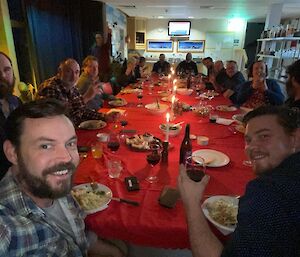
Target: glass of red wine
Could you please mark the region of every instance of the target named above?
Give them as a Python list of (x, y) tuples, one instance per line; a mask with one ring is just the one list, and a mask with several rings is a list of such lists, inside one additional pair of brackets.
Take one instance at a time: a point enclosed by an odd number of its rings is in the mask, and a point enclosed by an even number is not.
[(143, 97), (143, 90), (139, 90), (137, 93), (138, 102), (137, 107), (140, 107), (138, 108), (143, 107), (143, 105), (141, 101), (141, 100)]
[(150, 174), (146, 179), (149, 183), (153, 183), (157, 181), (158, 179), (156, 175), (154, 173), (154, 169), (153, 169), (155, 165), (156, 165), (160, 162), (161, 158), (161, 146), (158, 144), (151, 144), (150, 147), (151, 153), (147, 155), (146, 159), (147, 159), (148, 164), (150, 164), (151, 168)]
[(111, 152), (115, 153), (119, 148), (120, 146), (120, 142), (119, 135), (115, 133), (113, 133), (109, 135), (109, 139), (107, 143), (107, 147), (111, 150)]
[(185, 167), (186, 165), (186, 171), (190, 179), (191, 179), (196, 182), (197, 182), (201, 181), (205, 174), (206, 170), (205, 160), (201, 157), (196, 155), (191, 156), (187, 157)]

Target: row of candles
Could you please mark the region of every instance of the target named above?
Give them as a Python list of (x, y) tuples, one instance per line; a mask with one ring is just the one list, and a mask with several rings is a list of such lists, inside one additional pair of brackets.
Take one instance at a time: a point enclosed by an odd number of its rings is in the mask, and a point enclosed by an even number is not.
[[(176, 85), (177, 79), (173, 79), (172, 82), (173, 87), (172, 94), (171, 103), (171, 107), (172, 117), (174, 114), (174, 105), (176, 97), (176, 93), (177, 87)], [(169, 140), (169, 134), (170, 118), (170, 114), (168, 111), (166, 114), (166, 128), (165, 141), (168, 142)], [(170, 86), (171, 82), (171, 78), (175, 76), (175, 72), (172, 66), (171, 69), (171, 74), (168, 75), (168, 83)]]

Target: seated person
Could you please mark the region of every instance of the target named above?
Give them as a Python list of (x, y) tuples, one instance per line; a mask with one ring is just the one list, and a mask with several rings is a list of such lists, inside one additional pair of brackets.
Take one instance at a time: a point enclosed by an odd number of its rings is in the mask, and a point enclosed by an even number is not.
[(262, 106), (247, 114), (243, 120), (246, 125), (245, 138), (245, 151), (252, 164), (252, 169), (257, 177), (247, 184), (246, 191), (239, 201), (237, 220), (237, 225), (229, 240), (224, 246), (211, 230), (201, 207), (201, 201), (204, 192), (209, 182), (208, 174), (199, 182), (195, 182), (188, 177), (184, 167), (182, 164), (178, 178), (178, 186), (185, 209), (191, 247), (193, 257), (211, 256), (234, 257), (252, 257), (256, 256), (265, 257), (300, 257), (300, 205), (296, 204), (300, 197), (300, 152), (296, 150), (299, 145), (297, 140), (299, 113), (289, 109), (276, 106)]
[(7, 139), (4, 143), (4, 150), (7, 157), (11, 162), (12, 166), (0, 183), (0, 239), (1, 243), (0, 256), (67, 256), (78, 257), (91, 256), (95, 254), (116, 257), (125, 257), (120, 249), (102, 240), (93, 231), (86, 231), (84, 221), (85, 215), (74, 200), (70, 193), (73, 184), (72, 179), (79, 163), (79, 157), (77, 147), (77, 136), (72, 122), (66, 115), (66, 109), (63, 103), (55, 99), (43, 99), (28, 103), (14, 110), (8, 118), (5, 127)]
[(160, 54), (159, 57), (159, 61), (155, 62), (153, 66), (152, 72), (159, 74), (168, 75), (170, 72), (170, 66), (169, 62), (165, 61), (165, 56), (164, 54)]
[(189, 74), (194, 75), (198, 75), (198, 69), (196, 64), (193, 60), (192, 62), (192, 55), (191, 53), (187, 53), (186, 56), (186, 60), (180, 62), (176, 68), (176, 74), (179, 75), (184, 75), (184, 76)]
[(69, 110), (71, 119), (76, 127), (82, 122), (86, 120), (92, 120), (96, 119), (105, 120), (109, 119), (110, 117), (90, 109), (86, 106), (85, 102), (93, 98), (97, 92), (93, 91), (93, 87), (90, 87), (89, 94), (87, 91), (85, 99), (83, 97), (79, 92), (76, 86), (79, 77), (80, 69), (79, 65), (76, 60), (68, 58), (60, 64), (59, 71), (57, 75), (45, 81), (39, 86), (38, 93), (38, 98), (54, 98), (59, 100), (65, 103)]
[(213, 64), (213, 70), (209, 72), (208, 82), (205, 82), (205, 79), (204, 81), (206, 86), (206, 89), (212, 90), (216, 90), (218, 92), (222, 92), (222, 90), (224, 87), (225, 80), (227, 79), (227, 76), (225, 68), (222, 60), (219, 60), (214, 63)]
[(214, 72), (214, 63), (212, 58), (210, 57), (207, 57), (203, 58), (202, 62), (205, 67), (207, 68), (207, 72), (206, 76), (209, 78)]
[(245, 82), (241, 85), (239, 90), (236, 95), (236, 103), (244, 107), (251, 108), (256, 108), (263, 105), (279, 105), (283, 104), (284, 100), (284, 96), (278, 84), (275, 80), (271, 79), (267, 79), (267, 69), (266, 64), (262, 61), (256, 61), (251, 67), (249, 77), (253, 77), (252, 81)]
[(238, 72), (238, 67), (236, 61), (232, 60), (226, 62), (226, 75), (224, 83), (222, 88), (221, 89), (222, 92), (224, 97), (229, 98), (235, 105), (236, 101), (235, 99), (236, 97), (236, 93), (237, 93), (239, 89), (241, 84), (245, 82), (245, 79), (243, 75), (239, 70)]
[(289, 107), (292, 108), (296, 108), (300, 109), (300, 60), (297, 60), (292, 64), (288, 67), (287, 71), (288, 75), (288, 79), (286, 83), (286, 89), (288, 96), (288, 98), (285, 104)]
[(14, 87), (15, 83), (15, 79), (13, 71), (11, 59), (4, 53), (0, 51), (0, 179), (3, 177), (8, 168), (11, 164), (7, 159), (3, 151), (3, 143), (5, 139), (4, 126), (6, 119), (11, 112), (19, 106), (21, 105), (20, 99), (12, 94)]
[(145, 65), (146, 61), (145, 57), (141, 56), (142, 57), (139, 57), (138, 61), (135, 67), (134, 74), (135, 72), (135, 77), (136, 79), (141, 78), (145, 78), (148, 74), (147, 69), (149, 68)]
[[(104, 83), (99, 82), (98, 71), (99, 67), (97, 58), (93, 56), (88, 56), (83, 60), (82, 67), (83, 71), (81, 74), (77, 83), (77, 87), (79, 91), (83, 96), (86, 94), (90, 87), (94, 87), (95, 89), (93, 90), (98, 91), (95, 96), (86, 103), (87, 107), (93, 110), (97, 110), (101, 108), (103, 105), (103, 99), (109, 99), (111, 100), (116, 98), (111, 94), (112, 93), (112, 89), (110, 83), (105, 83), (108, 84), (104, 86)], [(110, 94), (109, 93), (110, 90)]]
[(135, 72), (136, 63), (136, 59), (135, 57), (131, 57), (124, 65), (123, 70), (117, 79), (117, 82), (119, 86), (119, 89), (115, 89), (114, 87), (114, 94), (117, 94), (123, 86), (124, 87), (125, 87), (130, 84), (136, 82)]

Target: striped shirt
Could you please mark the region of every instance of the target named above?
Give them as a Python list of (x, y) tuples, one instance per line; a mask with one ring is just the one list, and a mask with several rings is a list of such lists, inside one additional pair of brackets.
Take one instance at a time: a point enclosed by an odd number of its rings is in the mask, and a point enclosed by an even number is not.
[(0, 181), (0, 256), (11, 257), (27, 256), (44, 257), (48, 256), (55, 257), (82, 257), (87, 256), (87, 242), (85, 232), (84, 218), (83, 213), (78, 207), (71, 196), (64, 197), (57, 200), (69, 222), (73, 232), (76, 236), (75, 239), (71, 236), (67, 234), (54, 222), (47, 218), (44, 211), (36, 205), (32, 199), (21, 191), (15, 181), (10, 170), (9, 170), (4, 178)]
[(39, 87), (38, 94), (38, 98), (54, 98), (59, 100), (63, 102), (67, 105), (70, 117), (76, 127), (82, 122), (86, 120), (104, 120), (104, 115), (88, 108), (84, 102), (82, 96), (78, 90), (76, 86), (72, 87), (68, 92), (63, 84), (62, 80), (56, 77), (53, 77), (43, 82)]

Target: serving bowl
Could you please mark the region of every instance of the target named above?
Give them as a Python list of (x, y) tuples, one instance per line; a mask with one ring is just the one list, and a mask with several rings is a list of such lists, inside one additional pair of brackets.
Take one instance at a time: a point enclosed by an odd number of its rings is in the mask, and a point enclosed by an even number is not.
[(155, 114), (160, 114), (165, 112), (169, 107), (167, 104), (161, 104), (160, 102), (158, 105), (155, 101), (154, 103), (152, 103), (145, 105), (145, 107), (150, 113)]
[[(170, 123), (169, 126), (169, 136), (173, 137), (177, 136), (180, 132), (182, 128), (182, 126), (180, 125), (175, 125), (174, 123)], [(167, 132), (167, 124), (161, 124), (159, 127), (163, 134), (166, 134)]]

